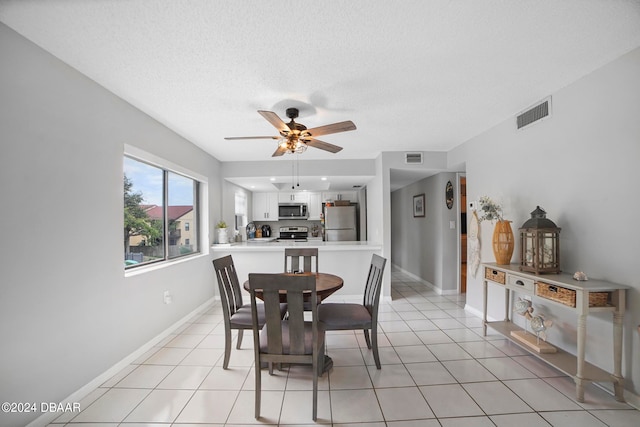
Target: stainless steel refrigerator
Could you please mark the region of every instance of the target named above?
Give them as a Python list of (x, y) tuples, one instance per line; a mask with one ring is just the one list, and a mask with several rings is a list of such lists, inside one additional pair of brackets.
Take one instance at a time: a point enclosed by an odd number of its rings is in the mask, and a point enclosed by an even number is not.
[(325, 234), (324, 241), (357, 241), (357, 216), (355, 204), (350, 206), (325, 206), (324, 209)]

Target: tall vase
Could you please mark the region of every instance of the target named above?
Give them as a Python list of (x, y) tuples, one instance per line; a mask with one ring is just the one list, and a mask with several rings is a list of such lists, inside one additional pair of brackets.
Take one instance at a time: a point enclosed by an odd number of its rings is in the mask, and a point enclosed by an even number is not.
[(505, 220), (497, 222), (494, 230), (492, 244), (494, 255), (496, 259), (496, 263), (499, 265), (508, 265), (510, 263), (514, 249), (514, 236), (510, 224), (511, 221)]

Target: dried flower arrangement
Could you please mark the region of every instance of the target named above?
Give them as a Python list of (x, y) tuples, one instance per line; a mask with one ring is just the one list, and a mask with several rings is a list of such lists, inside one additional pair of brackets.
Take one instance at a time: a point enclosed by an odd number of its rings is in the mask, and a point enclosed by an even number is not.
[(496, 221), (504, 221), (502, 206), (491, 199), (487, 196), (481, 196), (479, 200), (479, 215), (478, 215), (480, 222), (485, 220), (493, 222)]

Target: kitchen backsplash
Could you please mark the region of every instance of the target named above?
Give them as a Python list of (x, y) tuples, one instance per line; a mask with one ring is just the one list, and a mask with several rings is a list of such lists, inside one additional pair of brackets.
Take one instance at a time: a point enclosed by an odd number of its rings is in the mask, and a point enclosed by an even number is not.
[(321, 231), (322, 225), (320, 221), (310, 220), (282, 220), (280, 221), (274, 221), (266, 222), (254, 221), (256, 228), (260, 228), (263, 225), (270, 225), (272, 232), (273, 237), (278, 237), (279, 229), (281, 227), (296, 227), (305, 226), (309, 228), (309, 235), (311, 235), (311, 231), (314, 225), (317, 225)]

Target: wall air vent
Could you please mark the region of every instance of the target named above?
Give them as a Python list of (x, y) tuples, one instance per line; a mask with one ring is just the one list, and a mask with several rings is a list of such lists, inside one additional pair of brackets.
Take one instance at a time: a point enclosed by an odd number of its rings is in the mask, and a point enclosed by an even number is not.
[(550, 116), (551, 114), (551, 97), (549, 97), (532, 107), (523, 112), (517, 116), (517, 129), (521, 129), (525, 127)]
[(408, 164), (422, 164), (423, 162), (422, 152), (408, 152), (406, 153), (405, 154), (405, 163)]

